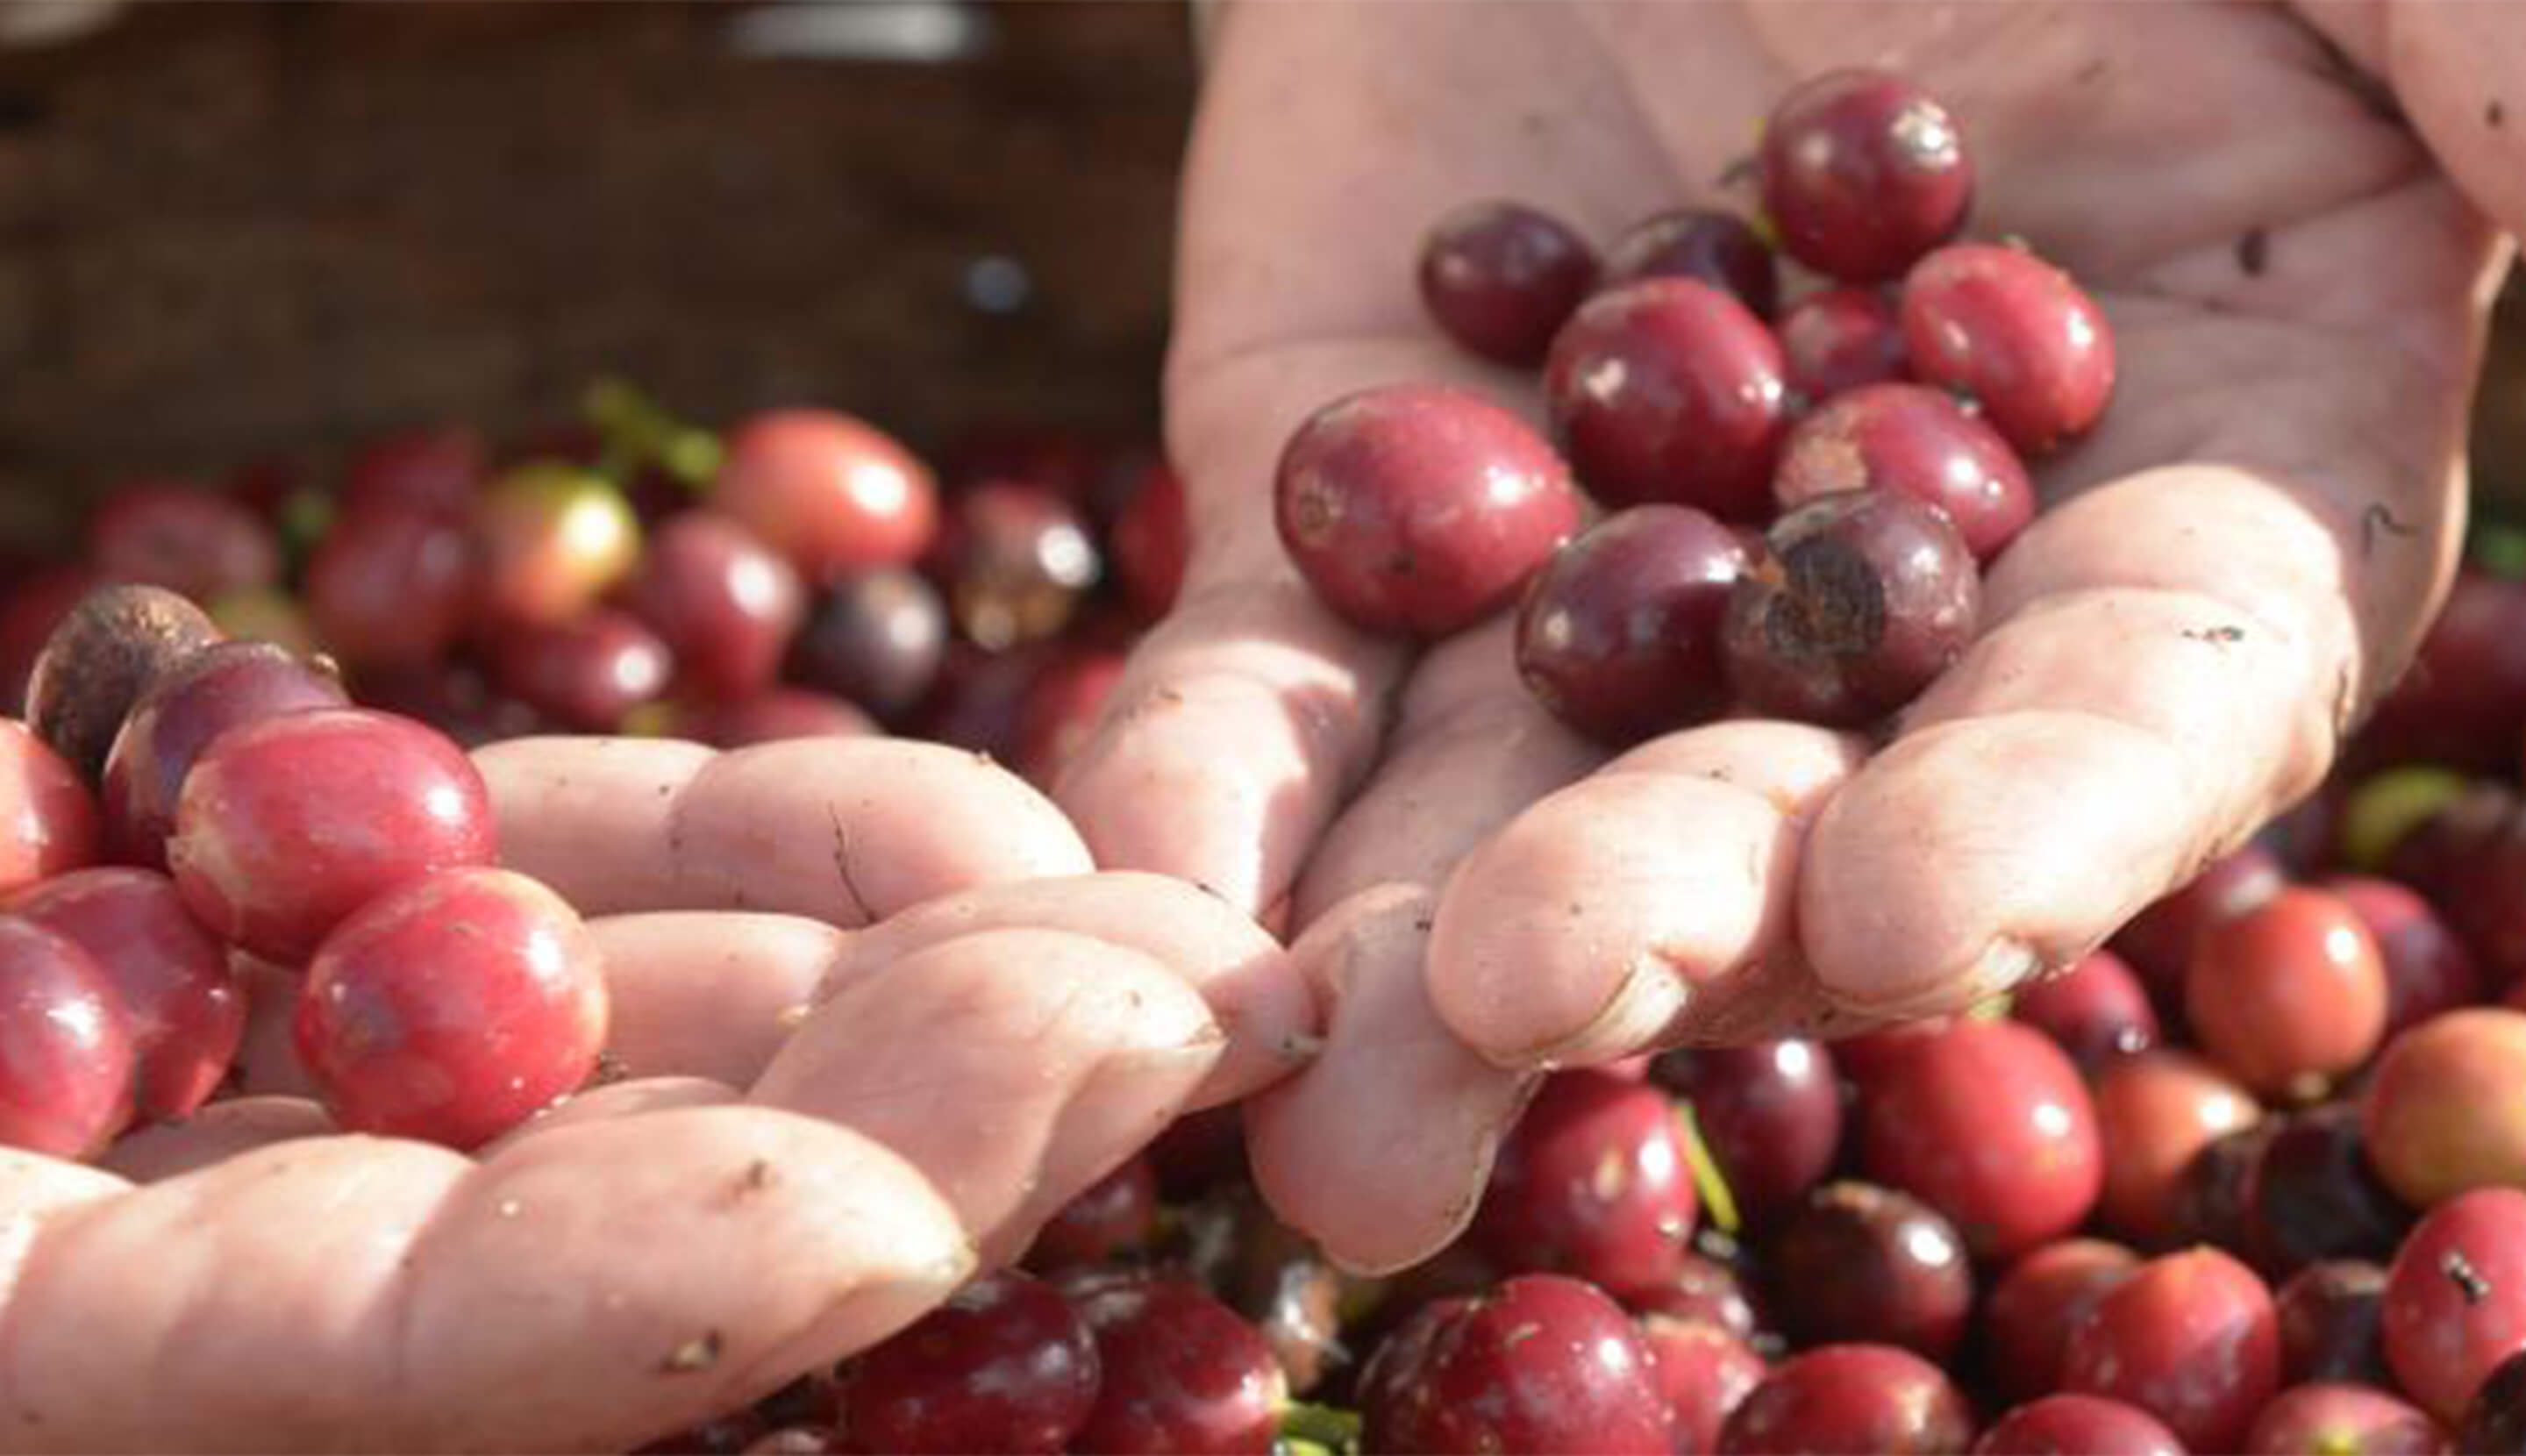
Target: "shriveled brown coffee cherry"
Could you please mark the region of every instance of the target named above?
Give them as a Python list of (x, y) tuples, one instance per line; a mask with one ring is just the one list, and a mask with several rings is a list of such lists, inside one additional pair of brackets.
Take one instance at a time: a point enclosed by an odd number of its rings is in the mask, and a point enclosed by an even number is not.
[(34, 664), (27, 691), (28, 725), (92, 785), (99, 782), (107, 755), (126, 714), (153, 678), (165, 668), (221, 639), (224, 635), (199, 607), (175, 592), (145, 584), (107, 584), (88, 593), (54, 631)]

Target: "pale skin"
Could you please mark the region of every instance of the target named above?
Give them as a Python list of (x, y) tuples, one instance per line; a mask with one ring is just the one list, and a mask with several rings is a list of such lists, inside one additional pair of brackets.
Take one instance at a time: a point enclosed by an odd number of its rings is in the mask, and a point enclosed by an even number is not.
[[(1057, 789), (1099, 861), (1190, 877), (1300, 932), (1300, 963), (1341, 966), (1319, 1063), (1249, 1106), (1255, 1173), (1282, 1212), (1350, 1263), (1381, 1270), (1422, 1256), (1459, 1228), (1490, 1162), (1499, 1119), (1542, 1065), (1605, 1062), (1654, 1047), (1950, 1010), (2071, 959), (2319, 780), (2345, 728), (2402, 668), (2448, 580), (2461, 528), (2461, 426), (2492, 284), (2507, 253), (2492, 222), (2526, 221), (2514, 85), (2526, 90), (2526, 15), (2503, 5), (1348, 5), (1237, 6), (1223, 18), (1188, 167), (1169, 395), (1170, 443), (1191, 488), (1199, 542), (1183, 608), (1142, 649), (1106, 724)], [(1423, 318), (1411, 281), (1417, 240), (1440, 213), (1480, 197), (1524, 198), (1602, 240), (1658, 207), (1749, 201), (1720, 184), (1784, 85), (1850, 63), (1896, 66), (1950, 101), (1978, 163), (1977, 232), (2024, 237), (2088, 282), (2117, 329), (2123, 381), (2105, 426), (2041, 474), (2050, 512), (1990, 574), (1984, 637), (1883, 749), (1758, 721), (1686, 732), (1606, 769), (1525, 699), (1498, 621), (1422, 653), (1347, 630), (1309, 598), (1271, 530), (1268, 482), (1283, 439), (1311, 409), (1351, 389), (1407, 378), (1460, 379), (1535, 415), (1529, 381), (1471, 363)], [(1379, 884), (1417, 887), (1421, 909), (1339, 910)]]
[[(2504, 224), (2526, 221), (2526, 11), (2488, 5), (2331, 6), (2312, 17), (2410, 120), (2383, 116), (2324, 54), (2305, 11), (2232, 5), (1248, 5), (1225, 18), (1190, 162), (1169, 409), (1200, 533), (1184, 608), (1139, 652), (1109, 722), (1048, 806), (1005, 772), (944, 750), (838, 742), (714, 755), (657, 743), (542, 740), (483, 752), (510, 861), (582, 902), (610, 957), (622, 1080), (474, 1155), (335, 1133), (257, 1040), (245, 1102), (128, 1141), (95, 1168), (17, 1158), (0, 1196), (0, 1449), (623, 1449), (863, 1347), (919, 1315), (1187, 1108), (1243, 1100), (1255, 1174), (1280, 1213), (1355, 1268), (1397, 1268), (1452, 1237), (1540, 1066), (1951, 1007), (2072, 956), (2319, 778), (2347, 723), (2395, 677), (2446, 586), (2460, 523), (2460, 429)], [(1304, 413), (1346, 389), (1392, 378), (1458, 377), (1532, 409), (1514, 379), (1467, 366), (1423, 324), (1408, 285), (1414, 242), (1437, 212), (1474, 196), (1527, 197), (1603, 237), (1648, 208), (1708, 199), (1771, 96), (1795, 75), (1861, 60), (1904, 66), (1953, 102), (1981, 164), (1980, 226), (2022, 234), (2092, 282), (2120, 335), (2124, 383), (2108, 425), (2046, 473), (2054, 510), (1992, 574), (1988, 634), (1887, 745), (1758, 720), (1695, 728), (1610, 760), (1545, 722), (1514, 683), (1502, 622), (1417, 653), (1347, 631), (1310, 603), (1272, 537), (1265, 485), (1282, 438)], [(2264, 270), (2243, 268), (2237, 239), (2260, 227)]]

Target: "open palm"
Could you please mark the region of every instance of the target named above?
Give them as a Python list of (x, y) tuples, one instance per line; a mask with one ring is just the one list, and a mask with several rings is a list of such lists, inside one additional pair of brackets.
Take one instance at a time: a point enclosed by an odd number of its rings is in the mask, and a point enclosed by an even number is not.
[[(2320, 780), (2344, 732), (2404, 664), (2447, 580), (2462, 522), (2461, 431), (2499, 243), (2389, 96), (2412, 108), (2457, 177), (2483, 175), (2476, 97), (2432, 101), (2481, 50), (2457, 37), (2385, 56), (2383, 13), (2214, 5), (1790, 5), (1268, 6), (1230, 11), (1191, 158), (1169, 384), (1170, 443), (1194, 491), (1197, 544), (1185, 603), (1138, 653), (1107, 722), (1060, 788), (1101, 864), (1183, 875), (1299, 932), (1298, 955), (1336, 1008), (1316, 1065), (1248, 1106), (1255, 1173), (1283, 1214), (1352, 1265), (1388, 1269), (1429, 1253), (1468, 1216), (1500, 1130), (1542, 1067), (1954, 1008), (2072, 958)], [(1949, 103), (1977, 163), (1976, 236), (2021, 236), (2089, 284), (2117, 330), (2121, 384), (2104, 426), (2042, 473), (2048, 512), (1990, 572), (1982, 639), (1881, 749), (1792, 724), (1739, 721), (1670, 735), (1610, 763), (1542, 715), (1515, 679), (1504, 620), (1420, 653), (1347, 629), (1308, 596), (1271, 530), (1269, 479), (1282, 441), (1310, 410), (1350, 389), (1409, 379), (1456, 378), (1535, 416), (1532, 383), (1460, 355), (1423, 320), (1410, 278), (1419, 237), (1441, 211), (1486, 196), (1536, 202), (1602, 240), (1652, 210), (1745, 200), (1726, 180), (1784, 86), (1847, 64), (1901, 70)]]

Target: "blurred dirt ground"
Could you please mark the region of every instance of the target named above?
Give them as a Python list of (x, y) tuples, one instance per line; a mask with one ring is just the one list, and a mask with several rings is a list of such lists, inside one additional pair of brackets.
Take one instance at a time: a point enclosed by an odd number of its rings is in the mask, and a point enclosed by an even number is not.
[(75, 42), (0, 54), (0, 483), (18, 519), (132, 471), (211, 472), (282, 443), (322, 451), (380, 427), (452, 417), (507, 431), (566, 414), (589, 376), (621, 371), (704, 419), (778, 400), (816, 400), (861, 411), (925, 444), (979, 423), (1046, 421), (1140, 434), (1153, 428), (1167, 312), (1174, 185), (1194, 87), (1186, 11), (1162, 0), (867, 6), (825, 46), (868, 39), (888, 13), (910, 42), (961, 27), (978, 35), (972, 55), (939, 63), (808, 54), (816, 8), (729, 3), (458, 4), (144, 4)]
[[(930, 448), (974, 426), (1047, 423), (1151, 438), (1166, 325), (1175, 182), (1195, 88), (1188, 16), (1178, 0), (923, 0), (816, 7), (729, 0), (385, 3), (250, 3), (134, 5), (95, 33), (0, 58), (0, 545), (55, 534), (86, 493), (135, 472), (210, 475), (279, 448), (321, 456), (382, 427), (460, 418), (505, 433), (567, 416), (588, 377), (621, 372), (705, 420), (774, 401), (818, 400), (861, 412)], [(2526, 290), (2511, 285), (2475, 423), (2476, 492), (2485, 505), (2526, 518)], [(811, 51), (816, 11), (856, 14), (857, 32), (970, 30), (970, 54), (922, 62)]]

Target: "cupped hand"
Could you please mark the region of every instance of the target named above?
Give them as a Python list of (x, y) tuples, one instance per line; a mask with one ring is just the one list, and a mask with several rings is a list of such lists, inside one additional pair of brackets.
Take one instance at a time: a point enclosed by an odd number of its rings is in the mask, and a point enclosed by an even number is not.
[[(1352, 1266), (1388, 1270), (1432, 1252), (1469, 1217), (1498, 1136), (1539, 1071), (1690, 1041), (1749, 1038), (1952, 1010), (2070, 960), (2319, 781), (2343, 736), (2405, 663), (2449, 577), (2461, 528), (2461, 429), (2501, 245), (2479, 210), (2524, 218), (2506, 128), (2526, 126), (2526, 25), (2496, 7), (1789, 5), (1236, 6), (1226, 13), (1190, 159), (1168, 396), (1171, 446), (1191, 489), (1197, 542), (1183, 605), (1134, 659), (1108, 719), (1058, 788), (1100, 864), (1176, 874), (1292, 927), (1297, 960), (1333, 1004), (1326, 1050), (1310, 1070), (1249, 1104), (1253, 1167), (1280, 1213)], [(1531, 383), (1460, 355), (1421, 316), (1412, 268), (1427, 225), (1459, 203), (1503, 196), (1547, 208), (1601, 241), (1653, 210), (1749, 201), (1730, 183), (1776, 95), (1799, 77), (1861, 63), (1903, 71), (1949, 104), (1977, 165), (1973, 235), (2022, 236), (2088, 285), (2116, 330), (2120, 386), (2102, 427), (2041, 471), (2047, 511), (1990, 571), (1980, 640), (1880, 746), (1783, 722), (1736, 721), (1676, 733), (1613, 759), (1565, 732), (1522, 692), (1501, 621), (1423, 650), (1350, 630), (1310, 597), (1275, 538), (1269, 485), (1280, 446), (1309, 411), (1358, 387), (1419, 378), (1466, 381), (1536, 418)]]
[(1019, 1257), (1043, 1222), (1187, 1111), (1234, 1100), (1285, 1076), (1313, 1046), (1318, 1008), (1287, 952), (1249, 918), (1177, 879), (1092, 872), (1085, 847), (1052, 805), (1007, 771), (947, 747), (880, 739), (807, 739), (723, 753), (663, 739), (523, 739), (480, 750), (508, 866), (542, 879), (589, 917), (609, 978), (611, 1079), (468, 1154), (410, 1140), (343, 1134), (328, 1118), (288, 1050), (297, 973), (258, 969), (239, 1095), (122, 1139), (95, 1165), (0, 1155), (0, 1450), (623, 1451), (748, 1404), (906, 1326), (979, 1272)]

